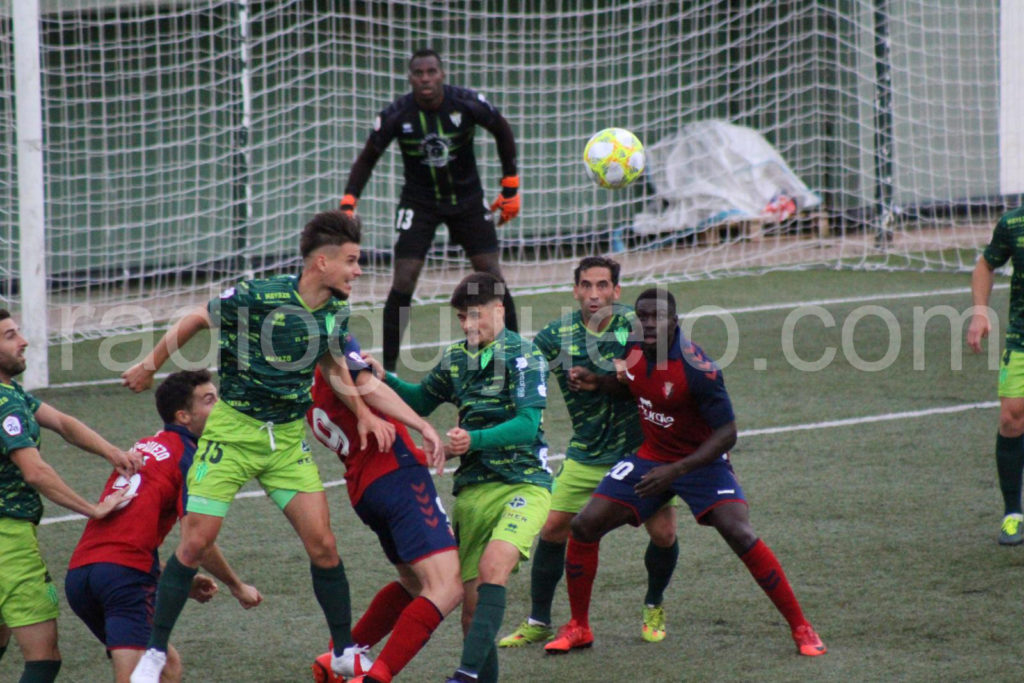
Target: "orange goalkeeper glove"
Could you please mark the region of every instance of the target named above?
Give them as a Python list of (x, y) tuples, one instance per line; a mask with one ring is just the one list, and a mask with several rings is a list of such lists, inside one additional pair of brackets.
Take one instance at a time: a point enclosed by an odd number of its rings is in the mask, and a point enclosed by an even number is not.
[(340, 201), (339, 206), (340, 210), (351, 214), (354, 213), (358, 201), (356, 197), (350, 194), (346, 194)]
[(514, 219), (518, 214), (520, 210), (520, 199), (518, 195), (519, 181), (518, 176), (507, 176), (502, 178), (501, 183), (502, 189), (501, 193), (490, 207), (492, 212), (500, 212), (500, 216), (497, 224), (500, 225)]

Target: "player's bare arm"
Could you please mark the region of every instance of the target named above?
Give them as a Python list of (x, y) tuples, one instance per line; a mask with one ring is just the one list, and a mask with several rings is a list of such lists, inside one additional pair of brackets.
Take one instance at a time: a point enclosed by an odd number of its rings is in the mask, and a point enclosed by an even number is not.
[(402, 423), (421, 434), (423, 438), (423, 446), (429, 466), (436, 468), (439, 474), (443, 473), (445, 460), (443, 442), (433, 426), (409, 407), (395, 391), (379, 380), (371, 365), (371, 372), (361, 372), (355, 380), (364, 400), (369, 407)]
[(347, 367), (341, 364), (330, 354), (326, 354), (320, 361), (321, 371), (334, 392), (356, 416), (361, 448), (365, 448), (369, 434), (375, 435), (379, 449), (386, 450), (391, 448), (395, 439), (395, 430), (393, 425), (373, 414), (362, 398)]
[(242, 581), (230, 566), (217, 544), (213, 543), (206, 551), (201, 562), (201, 566), (226, 585), (232, 594), (243, 608), (250, 609), (258, 605), (262, 602), (263, 597), (255, 587)]
[(103, 519), (121, 503), (134, 497), (135, 493), (129, 493), (127, 489), (116, 490), (97, 504), (90, 503), (68, 486), (52, 467), (44, 461), (36, 448), (21, 448), (11, 452), (10, 459), (20, 470), (25, 481), (43, 496), (55, 503), (92, 519)]
[(642, 497), (657, 495), (668, 490), (675, 479), (691, 471), (709, 464), (731, 449), (736, 444), (737, 432), (734, 420), (716, 429), (693, 453), (675, 462), (663, 464), (650, 470), (635, 487), (636, 493)]
[(143, 466), (143, 455), (135, 450), (123, 451), (114, 446), (92, 429), (76, 418), (61, 411), (43, 402), (35, 413), (38, 424), (57, 433), (67, 442), (83, 450), (103, 457), (124, 476), (131, 476)]
[(154, 376), (159, 369), (170, 357), (173, 352), (179, 349), (201, 330), (212, 328), (212, 322), (205, 305), (194, 309), (179, 320), (164, 334), (151, 352), (140, 362), (122, 373), (122, 384), (135, 392), (140, 392), (152, 386)]
[(968, 346), (976, 353), (982, 352), (982, 341), (990, 334), (991, 326), (988, 314), (989, 309), (988, 305), (994, 282), (994, 270), (984, 256), (979, 256), (976, 266), (972, 274), (972, 297), (974, 312), (968, 329), (967, 338)]

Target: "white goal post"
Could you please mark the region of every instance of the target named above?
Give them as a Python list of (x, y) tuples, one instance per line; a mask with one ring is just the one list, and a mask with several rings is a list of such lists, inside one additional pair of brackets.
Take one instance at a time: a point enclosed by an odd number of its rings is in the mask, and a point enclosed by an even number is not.
[[(50, 343), (155, 327), (240, 278), (296, 269), (298, 230), (314, 212), (336, 207), (348, 173), (378, 111), (407, 90), (406, 63), (413, 50), (430, 46), (442, 53), (449, 82), (478, 89), (504, 113), (516, 134), (523, 209), (518, 219), (501, 228), (504, 270), (514, 292), (563, 289), (573, 264), (586, 254), (613, 252), (623, 261), (626, 281), (671, 281), (792, 267), (970, 269), (998, 214), (1019, 202), (1022, 163), (1008, 159), (1023, 138), (1012, 122), (1021, 88), (999, 53), (1001, 28), (1024, 24), (1024, 2), (891, 0), (598, 0), (586, 4), (501, 0), (475, 2), (260, 0), (0, 0), (0, 250), (0, 305), (33, 317), (37, 354)], [(695, 123), (720, 121), (757, 131), (819, 201), (778, 222), (767, 207), (700, 217), (652, 234), (633, 229), (636, 215), (661, 211), (669, 201), (654, 171), (623, 191), (601, 190), (587, 180), (581, 159), (583, 144), (597, 129), (627, 127), (652, 148)], [(366, 277), (357, 285), (356, 305), (379, 305), (389, 289), (393, 215), (402, 180), (395, 144), (380, 161), (358, 205), (365, 227)], [(416, 295), (421, 300), (444, 298), (469, 265), (441, 229)], [(476, 151), (488, 199), (499, 192), (500, 169), (491, 135), (478, 129)], [(38, 62), (38, 92), (31, 89), (33, 56)], [(35, 48), (24, 23), (36, 19)], [(709, 170), (701, 182), (725, 186)]]

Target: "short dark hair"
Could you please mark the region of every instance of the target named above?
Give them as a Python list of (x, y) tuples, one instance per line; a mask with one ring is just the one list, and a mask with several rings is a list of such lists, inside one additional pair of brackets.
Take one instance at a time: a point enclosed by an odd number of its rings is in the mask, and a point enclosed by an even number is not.
[(638, 307), (640, 302), (644, 300), (662, 300), (666, 302), (669, 308), (669, 312), (672, 317), (677, 317), (676, 301), (671, 292), (666, 289), (660, 288), (649, 288), (640, 293), (635, 302), (635, 307)]
[(155, 396), (157, 411), (165, 424), (174, 424), (177, 411), (190, 409), (191, 407), (195, 388), (212, 380), (211, 373), (205, 369), (189, 371), (180, 371), (170, 374), (156, 390)]
[(359, 218), (353, 214), (337, 210), (332, 210), (316, 214), (305, 226), (302, 232), (300, 240), (300, 248), (301, 254), (304, 259), (317, 249), (323, 246), (341, 246), (347, 243), (359, 244), (361, 240), (361, 223)]
[(457, 310), (463, 311), (473, 306), (481, 306), (495, 301), (504, 299), (507, 284), (501, 279), (488, 272), (475, 272), (466, 276), (456, 287), (450, 299), (450, 305)]
[(582, 259), (574, 271), (574, 284), (579, 284), (582, 271), (597, 267), (607, 268), (610, 272), (613, 285), (618, 285), (621, 266), (618, 262), (610, 258), (601, 256), (589, 256)]
[(11, 313), (6, 309), (0, 308), (0, 321), (5, 320), (11, 317)]
[(408, 64), (408, 68), (411, 72), (413, 61), (420, 58), (433, 57), (437, 59), (439, 65), (443, 70), (443, 62), (439, 53), (433, 49), (429, 48), (423, 48), (415, 51), (410, 58)]

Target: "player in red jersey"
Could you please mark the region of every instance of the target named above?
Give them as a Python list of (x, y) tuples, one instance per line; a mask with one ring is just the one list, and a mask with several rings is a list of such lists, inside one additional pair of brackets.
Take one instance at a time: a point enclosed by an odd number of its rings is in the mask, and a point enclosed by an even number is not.
[[(407, 425), (423, 434), (429, 452), (429, 464), (443, 471), (445, 458), (440, 438), (434, 429), (402, 401), (391, 388), (374, 378), (368, 364), (361, 359), (357, 343), (349, 336), (345, 349), (349, 367), (367, 405), (395, 426), (396, 439), (390, 449), (380, 450), (374, 437), (367, 440), (366, 448), (360, 448), (356, 417), (338, 397), (318, 367), (315, 374), (312, 391), (313, 404), (306, 416), (316, 438), (337, 454), (346, 467), (345, 476), (350, 502), (362, 521), (376, 533), (382, 548), (398, 572), (398, 580), (383, 586), (352, 630), (353, 643), (370, 648), (391, 632), (391, 636), (365, 676), (352, 679), (352, 683), (389, 683), (425, 644), (442, 620), (461, 602), (463, 594), (456, 543), (427, 467), (428, 457), (411, 439)], [(313, 669), (325, 675), (330, 669), (330, 651), (319, 658)]]
[(727, 456), (737, 437), (734, 414), (720, 369), (701, 349), (683, 336), (678, 324), (674, 297), (665, 289), (647, 289), (637, 298), (635, 310), (642, 329), (642, 343), (633, 343), (619, 369), (618, 377), (597, 375), (584, 368), (571, 368), (572, 385), (575, 389), (630, 393), (637, 399), (644, 439), (637, 453), (618, 462), (609, 471), (585, 507), (574, 520), (565, 563), (573, 621), (559, 637), (565, 640), (563, 651), (592, 644), (593, 638), (588, 621), (589, 602), (597, 565), (599, 540), (608, 532), (627, 523), (638, 526), (658, 510), (675, 494), (686, 502), (698, 523), (714, 527), (741, 560), (787, 621), (800, 655), (813, 656), (826, 653), (826, 648), (805, 617), (777, 558), (750, 525), (748, 506)]
[[(155, 593), (160, 567), (157, 550), (178, 519), (184, 514), (187, 493), (185, 478), (207, 418), (218, 397), (208, 370), (171, 373), (156, 391), (156, 407), (165, 424), (162, 431), (138, 441), (134, 448), (145, 456), (142, 468), (128, 479), (114, 471), (106, 483), (101, 499), (114, 490), (126, 489), (135, 496), (102, 520), (89, 520), (70, 560), (64, 588), (70, 606), (102, 643), (106, 645), (118, 683), (126, 683), (146, 648), (152, 625)], [(233, 595), (246, 610), (263, 600), (257, 589), (239, 580), (214, 544), (201, 564), (229, 587)], [(207, 602), (217, 591), (217, 585), (208, 576), (196, 575), (189, 595), (200, 602)], [(180, 656), (171, 647), (161, 681), (179, 681), (182, 674)]]

